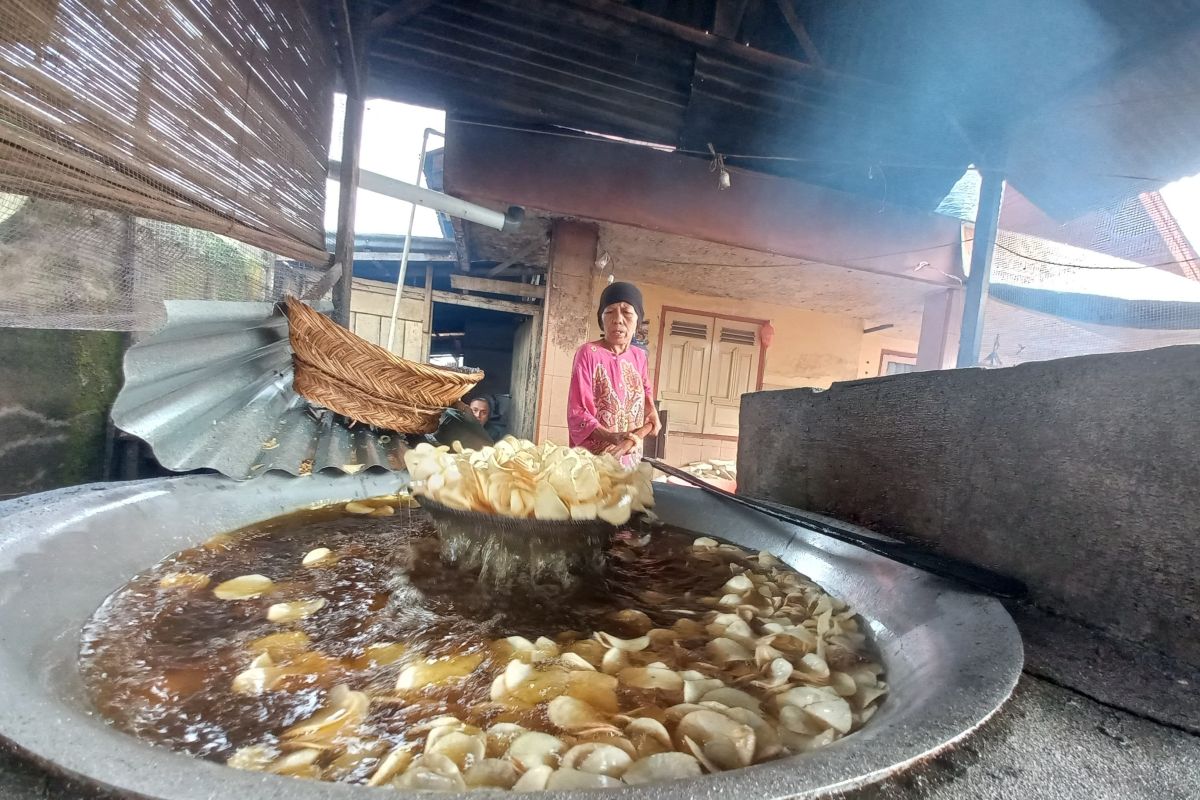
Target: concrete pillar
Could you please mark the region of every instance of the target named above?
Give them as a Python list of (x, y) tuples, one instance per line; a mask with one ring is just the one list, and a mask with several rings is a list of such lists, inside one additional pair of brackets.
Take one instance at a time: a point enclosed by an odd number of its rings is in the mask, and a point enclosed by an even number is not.
[(568, 444), (566, 412), (571, 368), (576, 349), (591, 337), (594, 326), (593, 284), (598, 240), (598, 228), (595, 224), (558, 220), (552, 224), (545, 320), (541, 386), (539, 395), (537, 441), (548, 440), (562, 444)]
[(928, 371), (954, 368), (959, 347), (963, 309), (963, 293), (961, 289), (946, 289), (929, 293), (925, 296), (917, 359), (917, 371)]

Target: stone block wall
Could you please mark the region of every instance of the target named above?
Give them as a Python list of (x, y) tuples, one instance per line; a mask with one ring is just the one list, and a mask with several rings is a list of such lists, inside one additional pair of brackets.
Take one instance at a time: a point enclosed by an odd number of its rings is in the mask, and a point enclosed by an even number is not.
[(946, 553), (1003, 571), (1028, 582), (1034, 604), (1200, 665), (1200, 346), (1180, 346), (1140, 352), (1088, 356), (1027, 364), (1007, 369), (935, 371), (840, 383), (823, 392), (805, 389), (757, 393), (743, 397), (739, 449), (739, 491), (925, 541)]
[(122, 334), (113, 332), (0, 328), (0, 499), (104, 479), (107, 423), (110, 408), (121, 383)]

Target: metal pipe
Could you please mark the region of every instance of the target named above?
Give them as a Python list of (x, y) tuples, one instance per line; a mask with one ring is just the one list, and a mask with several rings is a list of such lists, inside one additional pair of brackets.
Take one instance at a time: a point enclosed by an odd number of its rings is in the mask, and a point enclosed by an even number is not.
[[(524, 212), (522, 208), (513, 206), (503, 213), (438, 192), (416, 186), (376, 173), (360, 169), (358, 173), (360, 188), (441, 211), (449, 215), (499, 230), (508, 232), (517, 229), (523, 220)], [(340, 162), (330, 161), (330, 177), (337, 180), (340, 172)]]
[(1002, 173), (992, 170), (981, 170), (981, 184), (973, 236), (970, 269), (966, 283), (959, 349), (956, 364), (958, 368), (972, 367), (978, 363), (982, 343), (984, 306), (988, 295), (992, 259), (1003, 198), (1004, 178)]
[[(386, 348), (390, 352), (392, 351), (397, 318), (409, 259), (417, 204), (413, 201), (410, 205), (410, 213), (404, 245), (401, 258), (390, 319), (389, 331)], [(429, 137), (433, 134), (444, 138), (444, 133), (431, 128), (425, 128), (423, 136), (422, 144), (416, 177), (413, 184), (416, 188), (420, 188)]]

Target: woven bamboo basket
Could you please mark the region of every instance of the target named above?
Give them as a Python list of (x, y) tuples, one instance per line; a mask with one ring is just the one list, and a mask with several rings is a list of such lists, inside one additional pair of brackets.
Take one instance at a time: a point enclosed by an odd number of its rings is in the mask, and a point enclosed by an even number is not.
[(440, 368), (403, 359), (359, 337), (297, 299), (288, 297), (286, 305), (293, 359), (295, 390), (309, 401), (360, 422), (403, 433), (430, 433), (437, 430), (443, 411), (456, 403), (484, 377), (483, 371)]

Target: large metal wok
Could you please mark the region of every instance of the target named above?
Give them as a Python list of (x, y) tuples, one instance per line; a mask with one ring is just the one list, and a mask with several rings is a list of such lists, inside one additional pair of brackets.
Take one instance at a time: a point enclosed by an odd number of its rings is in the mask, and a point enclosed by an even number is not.
[[(396, 474), (317, 475), (299, 478), (270, 475), (245, 483), (214, 476), (194, 476), (67, 490), (0, 505), (0, 737), (43, 764), (83, 781), (138, 797), (186, 800), (236, 798), (304, 800), (375, 797), (385, 790), (312, 782), (236, 770), (149, 746), (108, 726), (89, 706), (76, 666), (80, 627), (111, 591), (161, 558), (215, 534), (316, 503), (350, 500), (393, 491), (400, 479)], [(665, 521), (773, 553), (855, 607), (865, 618), (881, 653), (891, 690), (885, 703), (864, 730), (815, 753), (690, 781), (606, 791), (610, 798), (775, 798), (810, 797), (874, 781), (943, 749), (985, 721), (1008, 698), (1022, 667), (1022, 646), (1014, 623), (996, 600), (962, 592), (928, 575), (711, 498), (692, 488), (659, 486), (659, 513)], [(548, 800), (581, 792), (556, 792), (543, 795)]]

